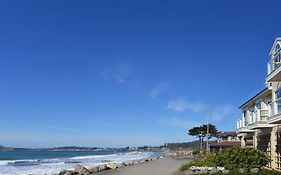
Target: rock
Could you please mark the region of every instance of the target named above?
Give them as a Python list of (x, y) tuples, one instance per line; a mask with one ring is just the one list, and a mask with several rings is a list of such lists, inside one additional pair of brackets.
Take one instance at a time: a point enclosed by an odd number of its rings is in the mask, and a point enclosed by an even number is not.
[(245, 168), (240, 168), (239, 171), (239, 173), (243, 174), (248, 172), (249, 171)]
[(78, 173), (73, 171), (69, 171), (64, 174), (65, 175), (78, 175)]
[(98, 171), (103, 171), (107, 169), (105, 168), (107, 168), (105, 164), (103, 165), (102, 165), (98, 167)]
[(67, 170), (64, 170), (60, 171), (58, 175), (64, 175), (65, 174)]
[(258, 168), (254, 168), (250, 169), (250, 172), (254, 174), (255, 174), (259, 173), (260, 169)]
[(63, 170), (59, 172), (59, 175), (78, 175), (78, 173), (74, 171), (68, 170)]
[(129, 166), (134, 165), (134, 162), (132, 161), (124, 163), (127, 165), (125, 166)]
[(131, 165), (132, 162), (126, 162), (125, 161), (124, 166), (128, 166)]
[(117, 168), (118, 168), (117, 164), (116, 164), (112, 162), (108, 162), (110, 163), (106, 163), (106, 168), (108, 169), (112, 169), (113, 170)]
[(129, 163), (126, 162), (122, 163), (122, 167), (128, 166), (128, 164)]
[(96, 167), (92, 167), (88, 169), (91, 173), (94, 173), (99, 172), (99, 167), (97, 165)]
[(120, 168), (126, 166), (126, 164), (124, 163), (119, 163), (117, 164), (118, 168)]
[(135, 165), (139, 163), (139, 161), (133, 161), (131, 165)]
[(219, 173), (219, 170), (216, 168), (212, 168), (209, 172), (209, 174), (214, 174)]
[(90, 174), (90, 171), (88, 169), (81, 165), (77, 164), (76, 166), (75, 164), (74, 171), (77, 172), (77, 173), (82, 175), (86, 175)]
[(192, 173), (194, 174), (208, 174), (208, 171), (206, 170), (199, 170), (201, 171), (196, 171)]
[(138, 162), (140, 163), (144, 163), (148, 161), (148, 159), (142, 159)]
[(226, 169), (222, 169), (224, 170), (220, 171), (224, 174), (228, 174), (230, 171)]

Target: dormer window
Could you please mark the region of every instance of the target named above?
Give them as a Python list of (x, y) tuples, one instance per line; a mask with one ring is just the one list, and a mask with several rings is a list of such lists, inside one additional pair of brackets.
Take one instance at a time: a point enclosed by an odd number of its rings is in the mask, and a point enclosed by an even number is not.
[(280, 50), (280, 44), (277, 44), (275, 48), (275, 52), (276, 52)]

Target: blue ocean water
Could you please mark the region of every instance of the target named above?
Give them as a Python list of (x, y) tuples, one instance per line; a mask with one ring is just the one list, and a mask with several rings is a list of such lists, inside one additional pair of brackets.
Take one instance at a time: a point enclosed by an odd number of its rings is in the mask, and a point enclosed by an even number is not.
[(78, 156), (100, 155), (107, 155), (117, 153), (119, 152), (98, 151), (100, 152), (86, 151), (37, 151), (29, 150), (25, 150), (23, 151), (8, 151), (0, 152), (0, 160), (10, 160), (29, 159), (45, 159), (60, 158), (64, 158)]
[(111, 162), (119, 163), (128, 162), (145, 158), (155, 158), (160, 156), (164, 154), (163, 152), (136, 152), (138, 151), (130, 152), (90, 152), (68, 151), (9, 151), (5, 152), (0, 152), (0, 175), (53, 175), (64, 169), (72, 169), (76, 164), (80, 164), (88, 168)]

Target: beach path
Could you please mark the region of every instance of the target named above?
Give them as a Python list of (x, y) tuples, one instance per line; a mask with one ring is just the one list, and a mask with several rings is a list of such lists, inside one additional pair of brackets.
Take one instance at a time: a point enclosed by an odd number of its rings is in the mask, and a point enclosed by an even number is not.
[(154, 160), (150, 162), (146, 162), (141, 164), (137, 164), (132, 166), (125, 167), (118, 169), (114, 170), (110, 170), (97, 173), (95, 174), (98, 175), (171, 175), (176, 171), (178, 170), (181, 165), (185, 163), (190, 161), (190, 159), (179, 159), (167, 158), (163, 158), (165, 159), (160, 159)]

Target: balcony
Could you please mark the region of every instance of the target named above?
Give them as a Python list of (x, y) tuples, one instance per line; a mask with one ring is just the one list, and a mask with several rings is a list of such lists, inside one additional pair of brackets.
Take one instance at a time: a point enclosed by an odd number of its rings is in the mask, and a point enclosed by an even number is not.
[(272, 58), (268, 64), (268, 75), (266, 81), (267, 82), (272, 82), (281, 81), (281, 63), (279, 60), (278, 62), (276, 58), (273, 58), (273, 60)]
[[(255, 112), (251, 113), (252, 114), (248, 116), (250, 119), (249, 123), (245, 123), (245, 122), (243, 119), (243, 118), (237, 121), (237, 133), (250, 133), (254, 132), (255, 129), (269, 128), (273, 127), (273, 125), (268, 123), (269, 113), (269, 111), (267, 110), (256, 110)], [(281, 117), (281, 112), (280, 114), (280, 119)]]
[(246, 121), (243, 120), (243, 116), (241, 120), (240, 118), (237, 122), (237, 128), (236, 132), (239, 133), (250, 133), (255, 131), (249, 129), (248, 126), (248, 124), (244, 122)]
[(269, 114), (268, 110), (258, 110), (253, 113), (253, 114), (251, 123), (248, 125), (248, 129), (255, 129), (268, 128), (272, 127), (269, 123), (268, 125), (267, 119), (269, 115)]
[(255, 131), (248, 128), (250, 127), (246, 126), (244, 127), (237, 128), (236, 132), (239, 133), (252, 133)]
[(281, 113), (277, 113), (279, 114), (276, 114), (272, 116), (271, 115), (268, 119), (268, 123), (271, 124), (281, 124)]
[(272, 112), (271, 116), (269, 116), (267, 120), (269, 124), (281, 124), (281, 106), (279, 105), (275, 102), (271, 104), (271, 108), (273, 109)]

